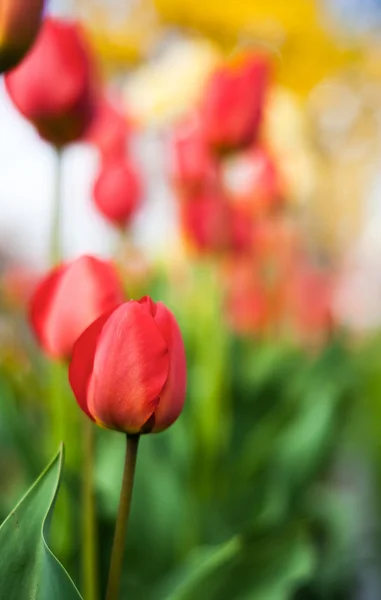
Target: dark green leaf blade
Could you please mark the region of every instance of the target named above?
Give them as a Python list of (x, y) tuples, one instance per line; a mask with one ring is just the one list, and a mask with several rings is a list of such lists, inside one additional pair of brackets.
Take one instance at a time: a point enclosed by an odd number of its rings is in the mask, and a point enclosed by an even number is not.
[(48, 531), (59, 487), (64, 454), (62, 447), (59, 452), (0, 527), (0, 598), (10, 600), (68, 600), (80, 600), (81, 596), (64, 568), (48, 547), (47, 542)]

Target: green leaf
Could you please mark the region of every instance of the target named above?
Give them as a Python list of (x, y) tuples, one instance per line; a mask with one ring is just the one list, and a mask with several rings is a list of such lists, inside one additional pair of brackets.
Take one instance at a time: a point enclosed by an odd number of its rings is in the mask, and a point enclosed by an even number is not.
[(261, 535), (257, 535), (252, 539), (247, 536), (237, 536), (218, 546), (197, 548), (188, 557), (184, 564), (168, 578), (161, 587), (155, 589), (153, 598), (163, 600), (232, 600), (289, 600), (300, 585), (309, 580), (316, 567), (315, 552), (305, 532), (298, 526), (294, 525), (287, 530), (268, 531)]
[(60, 451), (0, 527), (0, 598), (10, 600), (68, 600), (80, 600), (81, 596), (64, 568), (49, 548), (46, 540), (59, 486), (64, 454), (62, 446)]

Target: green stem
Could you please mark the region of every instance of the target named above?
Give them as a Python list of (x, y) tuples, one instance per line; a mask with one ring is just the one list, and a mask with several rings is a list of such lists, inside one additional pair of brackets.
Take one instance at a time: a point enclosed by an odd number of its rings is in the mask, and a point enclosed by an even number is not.
[(107, 590), (106, 596), (106, 600), (118, 600), (126, 537), (128, 520), (130, 512), (133, 486), (139, 439), (140, 435), (135, 435), (131, 436), (127, 435), (126, 453), (123, 476), (119, 506), (115, 529), (114, 539), (111, 557)]
[(97, 567), (97, 560), (98, 556), (97, 548), (96, 521), (95, 501), (93, 491), (94, 444), (95, 428), (94, 424), (87, 417), (83, 421), (83, 438), (84, 442), (83, 465), (82, 511), (82, 523), (83, 527), (82, 536), (83, 541), (82, 550), (82, 573), (84, 596), (85, 600), (98, 600)]
[(51, 229), (50, 256), (51, 266), (53, 267), (60, 263), (62, 259), (62, 227), (61, 229), (62, 221), (62, 179), (63, 151), (59, 148), (55, 148), (55, 164), (54, 183), (53, 206)]
[[(56, 446), (62, 441), (67, 442), (66, 437), (68, 432), (68, 428), (64, 395), (62, 365), (51, 360), (50, 365), (50, 411), (52, 442), (52, 448), (49, 448), (49, 455)], [(52, 211), (50, 249), (50, 264), (53, 269), (62, 259), (62, 245), (61, 241), (62, 225), (62, 150), (56, 147), (55, 155), (54, 185), (52, 203)]]

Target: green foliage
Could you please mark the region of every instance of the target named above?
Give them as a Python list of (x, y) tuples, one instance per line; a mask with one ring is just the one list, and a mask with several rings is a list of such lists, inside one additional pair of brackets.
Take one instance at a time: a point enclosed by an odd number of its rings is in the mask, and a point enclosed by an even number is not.
[(63, 449), (57, 455), (20, 502), (5, 520), (0, 529), (0, 597), (9, 600), (76, 600), (80, 600), (81, 596), (72, 581), (47, 544), (47, 536), (59, 485), (63, 460)]
[[(140, 444), (121, 596), (135, 600), (295, 600), (336, 598), (334, 591), (346, 589), (353, 573), (353, 531), (356, 520), (351, 489), (343, 489), (334, 468), (347, 442), (349, 418), (358, 394), (359, 369), (351, 354), (337, 341), (313, 353), (289, 343), (236, 338), (225, 328), (216, 281), (208, 269), (201, 269), (188, 279), (187, 287), (168, 285), (163, 276), (155, 282), (154, 299), (166, 302), (175, 313), (184, 334), (188, 365), (188, 393), (183, 415), (169, 430), (159, 435), (144, 436)], [(5, 425), (0, 425), (0, 448), (16, 462), (16, 469), (4, 469), (5, 479), (14, 485), (13, 495), (35, 475), (36, 464), (40, 464), (52, 432), (46, 430), (43, 416), (46, 406), (26, 405), (26, 391), (16, 393), (11, 384), (0, 379), (0, 406)], [(100, 545), (99, 583), (101, 595), (105, 588), (123, 465), (124, 436), (98, 429), (95, 477)], [(63, 578), (74, 598), (79, 596), (60, 566), (44, 546), (41, 528), (54, 496), (59, 468), (57, 458), (30, 494), (40, 520), (31, 546), (20, 540), (36, 578), (48, 569), (51, 576)], [(72, 445), (68, 484), (64, 489), (71, 512), (70, 528), (58, 509), (54, 529), (69, 529), (71, 551), (66, 553), (61, 535), (56, 537), (54, 546), (76, 581), (80, 561), (78, 532), (81, 516), (79, 510), (80, 457), (77, 426), (70, 426)], [(368, 390), (376, 411), (379, 372), (364, 361), (362, 368), (372, 373)], [(31, 453), (36, 422), (40, 424), (42, 452)], [(7, 544), (1, 560), (18, 561), (17, 548)], [(77, 409), (65, 390), (60, 409)], [(0, 497), (0, 507), (3, 512), (2, 496), (11, 497), (8, 488)], [(23, 595), (5, 598), (23, 600)], [(44, 492), (35, 493), (43, 483)], [(61, 597), (54, 592), (48, 599)]]

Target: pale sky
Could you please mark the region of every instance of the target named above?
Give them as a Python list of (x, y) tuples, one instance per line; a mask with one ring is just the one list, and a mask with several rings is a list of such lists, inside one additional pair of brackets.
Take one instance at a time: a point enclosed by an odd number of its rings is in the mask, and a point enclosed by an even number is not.
[[(0, 246), (12, 246), (20, 258), (29, 260), (39, 265), (47, 264), (47, 258), (54, 178), (55, 157), (52, 149), (38, 137), (33, 128), (17, 112), (12, 105), (0, 79)], [(116, 239), (115, 232), (96, 211), (91, 202), (91, 186), (96, 173), (98, 160), (95, 151), (83, 145), (74, 145), (67, 150), (64, 157), (63, 173), (64, 233), (65, 257), (71, 257), (86, 252), (106, 255), (113, 250)], [(144, 172), (145, 190), (144, 211), (136, 218), (135, 235), (141, 244), (153, 251), (163, 245), (174, 233), (174, 214), (171, 194), (165, 174), (163, 143), (159, 132), (148, 132), (133, 143), (133, 154)]]

